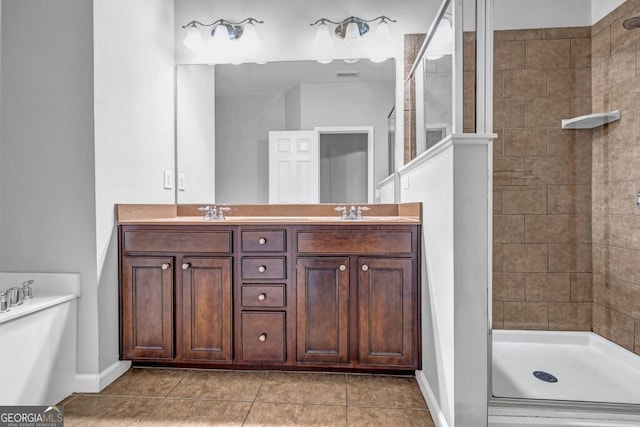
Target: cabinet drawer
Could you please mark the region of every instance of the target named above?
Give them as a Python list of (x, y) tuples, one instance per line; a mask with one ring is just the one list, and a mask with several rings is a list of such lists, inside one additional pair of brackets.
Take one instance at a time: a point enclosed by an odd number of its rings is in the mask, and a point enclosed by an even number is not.
[(285, 249), (285, 229), (279, 230), (246, 230), (241, 232), (241, 245), (242, 251), (249, 252), (283, 252)]
[(123, 251), (132, 252), (192, 252), (197, 253), (201, 252), (212, 253), (230, 253), (232, 248), (231, 241), (232, 236), (230, 231), (219, 231), (187, 232), (169, 231), (125, 230), (123, 233)]
[(285, 264), (285, 258), (283, 257), (257, 258), (243, 257), (241, 263), (241, 273), (243, 279), (286, 279)]
[(260, 361), (281, 362), (286, 360), (286, 355), (285, 312), (270, 313), (243, 312), (241, 316), (242, 327), (242, 359), (246, 361)]
[(299, 232), (297, 236), (297, 253), (340, 254), (410, 254), (412, 251), (412, 233), (408, 231), (321, 231)]
[(241, 289), (241, 296), (242, 306), (246, 307), (267, 308), (277, 308), (285, 306), (285, 285), (276, 285), (262, 286), (244, 285)]

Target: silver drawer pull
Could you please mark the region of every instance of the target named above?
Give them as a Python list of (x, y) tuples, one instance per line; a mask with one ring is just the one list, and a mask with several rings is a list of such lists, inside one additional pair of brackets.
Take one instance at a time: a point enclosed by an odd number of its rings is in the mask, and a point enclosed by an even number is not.
[(364, 264), (362, 267), (362, 271), (368, 271), (369, 268), (368, 265)]
[(162, 264), (161, 268), (163, 269), (161, 270), (166, 270), (170, 268), (170, 264), (168, 263), (164, 263), (165, 264)]
[(261, 245), (265, 245), (267, 241), (266, 238), (260, 238), (258, 241), (259, 244)]
[(191, 267), (190, 263), (183, 263), (181, 267), (184, 270), (186, 270), (190, 268)]
[(267, 335), (268, 334), (264, 333), (260, 335), (258, 339), (262, 342), (266, 341)]
[(260, 301), (264, 301), (266, 299), (266, 295), (265, 293), (261, 293), (260, 295), (259, 293), (258, 300)]
[(346, 270), (346, 266), (343, 264), (339, 266), (339, 270), (341, 271), (345, 271)]
[(258, 267), (258, 271), (262, 273), (266, 271), (267, 267), (266, 269), (266, 266), (262, 265)]

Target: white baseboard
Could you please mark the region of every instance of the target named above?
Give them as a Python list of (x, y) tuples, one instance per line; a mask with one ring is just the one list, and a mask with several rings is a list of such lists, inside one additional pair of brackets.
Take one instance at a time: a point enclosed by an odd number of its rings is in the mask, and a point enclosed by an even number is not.
[(98, 374), (76, 374), (75, 377), (74, 388), (76, 393), (98, 393), (122, 375), (131, 367), (131, 361), (117, 361)]
[(434, 393), (427, 380), (426, 376), (423, 371), (416, 371), (416, 379), (418, 383), (420, 389), (424, 397), (436, 427), (448, 427), (448, 424), (436, 398)]

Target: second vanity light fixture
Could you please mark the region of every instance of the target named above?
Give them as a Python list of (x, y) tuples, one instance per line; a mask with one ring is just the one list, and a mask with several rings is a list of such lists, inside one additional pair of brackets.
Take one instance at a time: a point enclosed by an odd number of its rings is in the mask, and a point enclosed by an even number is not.
[[(234, 42), (241, 40), (247, 49), (256, 49), (260, 44), (255, 25), (253, 24), (261, 24), (264, 22), (251, 17), (238, 22), (233, 22), (223, 19), (219, 19), (209, 24), (207, 24), (194, 20), (181, 27), (187, 31), (183, 42), (190, 50), (198, 50), (205, 46), (205, 41), (215, 46), (223, 47), (229, 45)], [(210, 38), (203, 39), (201, 32), (201, 28), (212, 28), (206, 32), (210, 34)]]
[(370, 29), (369, 23), (378, 22), (375, 32), (378, 39), (383, 42), (388, 41), (390, 37), (389, 22), (395, 22), (397, 21), (385, 16), (380, 16), (370, 20), (363, 19), (353, 16), (340, 21), (336, 22), (326, 18), (321, 18), (309, 25), (313, 26), (318, 25), (313, 43), (314, 47), (321, 50), (327, 50), (333, 46), (333, 40), (330, 29), (327, 23), (336, 25), (334, 32), (337, 38), (344, 40), (345, 45), (349, 48), (359, 48), (362, 44), (362, 37), (368, 33)]

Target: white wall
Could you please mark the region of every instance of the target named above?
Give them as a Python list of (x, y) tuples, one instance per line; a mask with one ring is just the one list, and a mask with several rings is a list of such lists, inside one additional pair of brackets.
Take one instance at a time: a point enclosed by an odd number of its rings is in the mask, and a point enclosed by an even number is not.
[(449, 137), (420, 156), (399, 171), (401, 202), (423, 202), (422, 329), (422, 343), (423, 369), (416, 374), (437, 426), (480, 427), (487, 425), (488, 379), (488, 303), (491, 272), (490, 261), (491, 228), (490, 224), (491, 200), (491, 135), (466, 134)]
[(316, 127), (333, 126), (374, 126), (374, 184), (387, 177), (388, 146), (387, 131), (388, 124), (387, 117), (395, 103), (395, 88), (393, 82), (360, 82), (347, 84), (335, 83), (314, 84), (308, 83), (301, 84), (301, 129), (310, 130)]
[[(185, 176), (185, 190), (178, 190), (177, 197), (178, 203), (209, 203), (215, 200), (215, 73), (214, 67), (204, 65), (200, 66), (178, 66), (176, 79), (177, 83), (176, 94), (176, 129), (177, 141), (180, 141), (180, 150), (176, 150), (177, 162), (177, 173)], [(176, 185), (178, 185), (179, 176), (176, 176)]]
[(93, 89), (95, 93), (95, 165), (96, 247), (99, 288), (100, 332), (100, 371), (118, 359), (117, 296), (118, 283), (117, 270), (117, 250), (114, 223), (114, 203), (174, 203), (174, 190), (163, 189), (163, 169), (174, 170), (174, 83), (173, 38), (173, 0), (94, 0), (94, 29), (95, 73)]
[(13, 1), (3, 0), (2, 5), (1, 89), (0, 142), (0, 205), (2, 209), (0, 224), (0, 271), (17, 271), (77, 272), (81, 274), (82, 294), (78, 302), (78, 372), (98, 372), (98, 302), (97, 289), (95, 192), (94, 179), (94, 107), (93, 86), (92, 3), (80, 0), (61, 0), (51, 1), (27, 0)]

